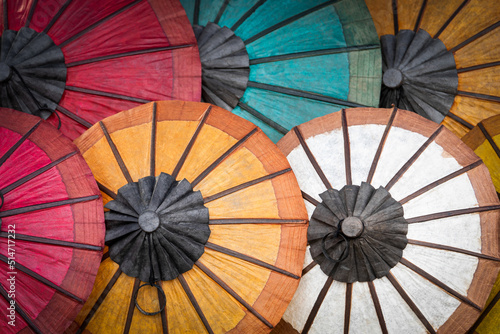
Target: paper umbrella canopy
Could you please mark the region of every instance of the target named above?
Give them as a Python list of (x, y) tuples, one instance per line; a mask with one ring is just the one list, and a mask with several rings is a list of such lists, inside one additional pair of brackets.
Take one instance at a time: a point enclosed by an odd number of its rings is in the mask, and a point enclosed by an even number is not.
[(500, 74), (500, 7), (496, 0), (397, 0), (365, 0), (371, 13), (380, 38), (383, 58), (383, 82), (380, 107), (389, 107), (393, 104), (400, 108), (410, 110), (445, 126), (461, 137), (483, 119), (500, 113), (500, 86), (497, 79)]
[(201, 67), (195, 38), (186, 15), (179, 2), (174, 0), (78, 0), (66, 1), (44, 0), (4, 0), (1, 13), (0, 88), (0, 106), (18, 110), (45, 118), (55, 125), (61, 122), (61, 131), (72, 139), (76, 138), (94, 123), (121, 110), (128, 109), (149, 101), (174, 99), (199, 100), (201, 92)]
[(382, 333), (454, 333), (467, 331), (479, 316), (497, 275), (500, 260), (498, 253), (500, 205), (487, 169), (480, 159), (450, 131), (409, 111), (393, 109), (357, 108), (344, 110), (311, 121), (293, 129), (277, 144), (288, 158), (301, 187), (310, 219), (307, 235), (309, 245), (299, 287), (283, 318), (281, 326), (290, 332), (313, 333), (350, 333), (359, 332)]
[(95, 125), (75, 141), (99, 183), (106, 205), (106, 243), (109, 247), (103, 258), (94, 289), (72, 329), (79, 332), (102, 333), (110, 332), (175, 333), (267, 332), (278, 323), (297, 286), (306, 247), (307, 215), (296, 180), (285, 157), (271, 141), (253, 124), (219, 107), (199, 102), (164, 101), (147, 104), (112, 116)]
[(98, 188), (90, 170), (75, 145), (47, 122), (37, 117), (0, 107), (0, 283), (0, 306), (2, 310), (0, 321), (0, 333), (30, 332), (39, 333), (61, 333), (70, 325), (91, 292), (102, 255), (105, 231), (102, 201)]
[(332, 106), (337, 110), (346, 106), (378, 106), (381, 80), (381, 59), (379, 39), (364, 0), (340, 0), (335, 1), (315, 0), (286, 1), (280, 0), (257, 1), (225, 0), (180, 0), (193, 24), (199, 47), (202, 70), (202, 95), (204, 100), (222, 107), (257, 124), (275, 143), (294, 126), (319, 116), (325, 115), (325, 109)]

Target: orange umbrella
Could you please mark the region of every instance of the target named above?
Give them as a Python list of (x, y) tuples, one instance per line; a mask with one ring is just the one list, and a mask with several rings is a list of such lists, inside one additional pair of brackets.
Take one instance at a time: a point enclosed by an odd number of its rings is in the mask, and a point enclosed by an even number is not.
[(104, 256), (93, 292), (72, 328), (96, 333), (113, 332), (162, 332), (167, 333), (202, 332), (217, 333), (230, 331), (254, 333), (269, 331), (279, 320), (297, 287), (306, 244), (305, 236), (307, 216), (296, 180), (286, 159), (274, 144), (253, 124), (221, 108), (204, 103), (167, 101), (147, 104), (104, 119), (75, 141), (99, 183), (108, 211), (106, 215), (108, 252)]

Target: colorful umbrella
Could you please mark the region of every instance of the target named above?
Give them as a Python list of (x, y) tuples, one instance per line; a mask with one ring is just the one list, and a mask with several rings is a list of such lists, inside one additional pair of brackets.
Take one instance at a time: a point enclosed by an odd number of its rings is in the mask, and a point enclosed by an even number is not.
[(106, 203), (106, 240), (109, 250), (104, 256), (93, 291), (72, 329), (94, 333), (114, 332), (217, 333), (229, 331), (253, 333), (269, 331), (280, 319), (297, 286), (306, 245), (307, 216), (296, 180), (286, 159), (274, 144), (253, 124), (221, 108), (204, 103), (167, 101), (147, 104), (107, 118), (87, 131), (76, 142), (98, 181)]
[(3, 315), (0, 320), (0, 333), (30, 332), (42, 333), (61, 333), (71, 324), (92, 290), (104, 244), (104, 217), (102, 209), (102, 201), (98, 188), (90, 170), (74, 145), (52, 126), (36, 117), (0, 107), (0, 244), (0, 305)]
[(201, 92), (201, 70), (195, 38), (181, 5), (176, 0), (83, 0), (65, 1), (43, 0), (35, 1), (15, 0), (4, 0), (1, 23), (2, 39), (0, 54), (0, 106), (14, 109), (48, 118), (54, 125), (61, 121), (61, 129), (64, 134), (74, 139), (99, 120), (122, 110), (156, 99), (176, 99), (199, 100)]
[(500, 113), (500, 86), (495, 79), (500, 74), (500, 20), (500, 7), (495, 0), (405, 0), (393, 1), (367, 0), (366, 3), (371, 13), (381, 41), (383, 58), (383, 83), (380, 107), (389, 107), (393, 104), (401, 108), (414, 111), (423, 116), (445, 126), (461, 137), (483, 119)]
[(339, 109), (343, 106), (377, 106), (379, 101), (381, 73), (380, 45), (369, 13), (363, 0), (341, 0), (333, 1), (317, 0), (285, 1), (279, 0), (257, 1), (223, 0), (211, 1), (180, 0), (194, 26), (198, 41), (203, 72), (202, 83), (202, 94), (205, 101), (214, 103), (255, 123), (275, 142), (294, 126), (318, 116), (325, 115), (325, 110), (332, 105)]
[(287, 157), (298, 179), (310, 217), (308, 232), (308, 249), (299, 287), (283, 318), (296, 331), (304, 333), (347, 332), (393, 333), (465, 332), (479, 316), (498, 272), (498, 256), (500, 205), (486, 167), (478, 157), (450, 131), (411, 112), (395, 109), (356, 108), (344, 110), (316, 119), (295, 128), (277, 144)]

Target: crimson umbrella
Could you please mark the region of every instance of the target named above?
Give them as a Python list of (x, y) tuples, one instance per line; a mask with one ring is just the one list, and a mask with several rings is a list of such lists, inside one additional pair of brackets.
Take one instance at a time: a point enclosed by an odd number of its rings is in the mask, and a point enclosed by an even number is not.
[(0, 333), (13, 333), (30, 329), (36, 333), (60, 333), (68, 327), (91, 292), (98, 268), (104, 244), (104, 217), (101, 197), (91, 171), (71, 141), (49, 124), (36, 117), (0, 107), (0, 307), (2, 311)]
[(0, 106), (14, 109), (48, 118), (54, 125), (61, 121), (61, 132), (74, 139), (96, 122), (121, 110), (128, 109), (151, 100), (170, 99), (199, 100), (201, 92), (201, 70), (196, 41), (188, 20), (180, 4), (174, 0), (74, 0), (65, 1), (43, 0), (36, 1), (4, 0), (0, 25), (2, 36), (0, 56)]

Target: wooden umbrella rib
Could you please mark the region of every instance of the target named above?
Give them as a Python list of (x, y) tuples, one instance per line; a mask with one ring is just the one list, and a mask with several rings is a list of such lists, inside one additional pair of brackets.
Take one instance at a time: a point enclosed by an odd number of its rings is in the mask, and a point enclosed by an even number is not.
[(70, 4), (73, 1), (71, 0), (67, 0), (48, 24), (43, 31), (43, 33), (47, 34), (48, 32), (57, 21), (59, 19)]
[(345, 303), (344, 324), (344, 334), (348, 334), (349, 332), (350, 319), (351, 315), (352, 297), (352, 283), (347, 283), (346, 286), (346, 296)]
[(137, 278), (135, 278), (132, 293), (130, 299), (127, 315), (125, 325), (123, 332), (123, 334), (127, 334), (129, 333), (135, 308), (135, 301), (137, 297), (136, 295), (138, 291), (140, 283), (140, 280)]
[(26, 139), (37, 129), (41, 122), (41, 119), (13, 145), (0, 159), (0, 166), (16, 151), (21, 144), (23, 144)]
[(491, 95), (477, 93), (462, 91), (457, 91), (457, 95), (465, 96), (479, 99), (484, 100), (495, 102), (500, 102), (500, 97)]
[(194, 8), (193, 19), (193, 25), (198, 25), (199, 23), (199, 18), (200, 4), (200, 0), (195, 0)]
[(479, 70), (491, 67), (495, 67), (500, 65), (500, 61), (496, 61), (494, 62), (486, 63), (478, 65), (468, 67), (457, 69), (457, 73), (462, 73), (472, 71)]
[(413, 164), (420, 156), (425, 150), (435, 139), (437, 137), (444, 127), (442, 124), (437, 129), (426, 141), (414, 154), (401, 168), (387, 184), (385, 188), (388, 192), (392, 187), (404, 174)]
[[(25, 23), (25, 27), (29, 27), (30, 24), (36, 7), (38, 3), (38, 0), (34, 0), (31, 5), (30, 7), (30, 11), (29, 11), (27, 19)], [(3, 1), (6, 2), (7, 2), (7, 0)]]
[(484, 29), (478, 33), (469, 38), (463, 42), (459, 44), (453, 48), (449, 50), (452, 53), (454, 53), (465, 46), (474, 41), (499, 27), (500, 27), (500, 21), (497, 21), (497, 22)]
[(205, 247), (227, 255), (249, 262), (262, 267), (296, 279), (299, 279), (300, 277), (285, 270), (272, 265), (258, 259), (252, 257), (224, 247), (214, 244), (210, 242), (205, 243)]
[(448, 112), (446, 116), (450, 117), (450, 118), (464, 126), (470, 130), (474, 128), (474, 125), (466, 121), (460, 117), (450, 112)]
[(240, 25), (248, 18), (263, 4), (268, 0), (260, 0), (254, 5), (246, 12), (240, 18), (230, 29), (233, 31), (234, 31), (239, 28)]
[(399, 31), (398, 16), (398, 9), (397, 0), (392, 0), (393, 21), (394, 29), (394, 35), (397, 35)]
[(293, 130), (295, 134), (299, 141), (299, 142), (316, 172), (324, 184), (327, 189), (332, 189), (332, 187), (329, 181), (319, 165), (315, 157), (308, 146), (299, 128), (294, 126)]
[(111, 149), (115, 159), (117, 162), (121, 170), (123, 175), (129, 184), (133, 182), (133, 180), (120, 154), (107, 129), (103, 122), (99, 120), (99, 124), (104, 134), (110, 148)]
[(116, 16), (134, 6), (143, 1), (144, 0), (137, 0), (127, 5), (112, 13), (93, 24), (87, 27), (59, 44), (59, 47), (62, 48), (68, 44), (79, 38), (83, 35), (89, 32), (95, 28)]
[(350, 144), (348, 128), (345, 109), (342, 109), (341, 112), (342, 130), (343, 134), (344, 150), (345, 169), (346, 175), (346, 185), (352, 185), (351, 161), (350, 146)]
[(481, 131), (492, 147), (498, 157), (500, 158), (500, 150), (498, 146), (493, 139), (484, 126), (482, 122), (480, 122), (479, 121), (478, 126)]
[(153, 103), (152, 114), (151, 136), (150, 145), (150, 176), (155, 176), (156, 170), (156, 151), (157, 129), (157, 103), (155, 102)]
[(241, 224), (306, 224), (308, 221), (301, 219), (285, 219), (263, 218), (228, 218), (224, 219), (209, 219), (209, 225), (220, 225)]
[[(32, 330), (37, 334), (43, 334), (41, 330), (36, 326), (34, 322), (28, 315), (24, 310), (19, 303), (16, 303), (16, 311), (27, 324), (30, 328)], [(9, 305), (12, 300), (8, 295), (8, 294), (4, 287), (0, 283), (0, 295), (9, 303)], [(4, 3), (6, 2), (8, 1), (4, 1)]]
[(301, 191), (302, 195), (303, 198), (313, 205), (316, 206), (320, 204), (320, 202), (315, 199), (310, 195), (306, 193), (303, 191)]
[(237, 142), (230, 148), (225, 152), (216, 160), (208, 167), (201, 173), (197, 176), (195, 180), (190, 184), (193, 188), (200, 182), (211, 172), (225, 159), (231, 154), (245, 142), (254, 134), (258, 131), (258, 128), (256, 127), (245, 136)]
[(204, 198), (204, 203), (207, 203), (228, 195), (252, 186), (265, 181), (270, 180), (278, 176), (282, 175), (286, 173), (291, 172), (291, 168), (288, 168), (262, 177), (244, 183), (225, 190), (213, 195)]
[(97, 300), (83, 322), (82, 323), (77, 332), (77, 334), (82, 334), (85, 329), (92, 319), (94, 315), (105, 299), (111, 290), (118, 279), (122, 272), (121, 271), (119, 267), (116, 272), (114, 274)]
[(421, 312), (414, 302), (411, 299), (398, 282), (390, 272), (386, 276), (397, 291), (406, 303), (430, 333), (434, 334), (436, 333), (433, 327)]
[(487, 211), (500, 210), (500, 205), (494, 205), (490, 206), (476, 207), (464, 209), (453, 210), (426, 215), (406, 219), (408, 224), (426, 222), (426, 221), (439, 219), (472, 213), (476, 213), (483, 212)]
[(197, 138), (211, 111), (212, 107), (211, 104), (204, 113), (195, 131), (188, 144), (179, 160), (174, 169), (172, 176), (176, 179), (180, 171), (186, 160), (188, 155), (192, 148)]
[(57, 111), (59, 111), (76, 122), (85, 127), (88, 128), (92, 127), (92, 124), (89, 122), (78, 116), (72, 112), (65, 108), (59, 105), (57, 105), (56, 108)]
[(0, 218), (7, 217), (15, 215), (27, 213), (39, 210), (51, 208), (66, 205), (94, 200), (100, 197), (97, 195), (91, 195), (93, 196), (88, 196), (57, 201), (39, 204), (18, 208), (4, 211), (0, 212)]
[[(33, 242), (52, 245), (80, 249), (88, 250), (93, 251), (102, 251), (103, 248), (99, 246), (81, 243), (78, 243), (61, 240), (46, 238), (16, 233), (15, 237), (18, 240)], [(8, 238), (9, 234), (6, 232), (0, 232), (0, 237), (4, 238)]]
[(214, 273), (211, 270), (198, 260), (194, 263), (199, 268), (209, 277), (213, 280), (242, 305), (251, 313), (267, 326), (270, 328), (273, 328), (273, 325), (267, 320), (259, 313), (247, 302), (240, 296)]
[(175, 50), (185, 48), (192, 47), (196, 44), (185, 44), (181, 45), (163, 47), (159, 47), (132, 51), (103, 56), (91, 58), (70, 63), (66, 64), (67, 68), (89, 64), (98, 62), (103, 61), (126, 57), (130, 56), (134, 56), (158, 52), (165, 51)]
[(369, 172), (366, 183), (372, 184), (371, 183), (376, 169), (384, 146), (393, 123), (395, 117), (397, 113), (397, 107), (394, 107), (388, 121), (378, 147), (370, 168)]
[(108, 188), (99, 182), (97, 181), (96, 180), (99, 190), (107, 195), (113, 199), (116, 199), (117, 194), (112, 191)]
[(418, 32), (417, 31), (420, 26), (423, 16), (424, 13), (427, 5), (427, 0), (423, 0), (423, 2), (420, 9), (419, 14), (418, 14), (414, 29), (414, 32)]
[[(163, 334), (167, 334), (169, 333), (168, 326), (167, 309), (167, 307), (164, 307), (160, 312), (162, 324), (162, 332)], [(166, 299), (165, 295), (160, 292), (161, 291), (157, 289), (158, 300), (159, 300), (160, 305), (166, 305)]]
[(293, 53), (286, 54), (274, 56), (250, 59), (249, 64), (254, 65), (265, 63), (296, 59), (308, 57), (324, 56), (325, 55), (344, 53), (363, 51), (369, 50), (380, 49), (380, 45), (376, 44), (368, 44), (364, 45), (359, 45), (343, 47), (323, 49), (308, 51)]
[(500, 258), (480, 253), (474, 252), (467, 250), (449, 246), (422, 241), (410, 239), (408, 239), (408, 243), (410, 244), (437, 249), (451, 251), (484, 259), (493, 261), (500, 262)]
[(99, 90), (90, 89), (66, 85), (65, 89), (69, 91), (73, 91), (85, 94), (87, 94), (106, 97), (117, 99), (140, 103), (142, 103), (140, 104), (152, 102), (150, 100), (134, 97), (126, 95), (107, 92)]
[(443, 31), (447, 28), (452, 21), (460, 12), (470, 1), (471, 0), (464, 0), (461, 4), (455, 11), (448, 19), (438, 31), (434, 36), (433, 38), (436, 39), (440, 36)]
[(74, 151), (50, 163), (45, 166), (38, 169), (25, 176), (2, 189), (0, 189), (0, 193), (4, 194), (4, 195), (27, 182), (39, 175), (43, 173), (62, 162), (73, 156), (78, 153), (76, 152), (78, 151)]
[(351, 101), (343, 100), (328, 96), (316, 93), (309, 92), (291, 88), (268, 84), (251, 81), (248, 81), (247, 86), (259, 89), (271, 91), (291, 96), (303, 98), (330, 103), (348, 107), (366, 107), (365, 105), (359, 104)]
[(481, 311), (481, 307), (473, 302), (469, 299), (451, 288), (433, 276), (411, 262), (404, 258), (401, 258), (400, 263), (401, 263), (409, 268), (435, 285), (442, 289), (456, 298), (480, 311)]
[(388, 334), (387, 326), (385, 321), (380, 303), (376, 290), (375, 286), (373, 282), (374, 281), (368, 281), (368, 284), (370, 292), (374, 305), (379, 323), (383, 334)]
[(219, 10), (216, 17), (213, 22), (216, 24), (219, 24), (219, 22), (225, 10), (226, 9), (229, 2), (229, 0), (224, 0), (224, 1)]
[(103, 255), (101, 259), (101, 263), (108, 259), (110, 256), (109, 251), (108, 251), (104, 253), (103, 254)]
[(454, 172), (449, 174), (446, 176), (438, 180), (433, 182), (422, 188), (407, 196), (399, 201), (400, 204), (404, 204), (413, 199), (438, 186), (450, 180), (471, 170), (483, 164), (482, 160), (478, 160), (473, 163)]
[(303, 331), (302, 329), (302, 334), (307, 334), (309, 331), (318, 312), (326, 296), (326, 295), (334, 280), (333, 277), (329, 276), (328, 277), (314, 304), (304, 326)]
[(240, 101), (239, 101), (237, 105), (238, 106), (243, 110), (244, 110), (253, 116), (257, 118), (271, 127), (275, 130), (284, 135), (289, 132), (288, 131), (288, 130), (276, 122), (267, 117), (255, 109), (244, 103)]
[(303, 277), (306, 274), (311, 270), (317, 265), (317, 264), (318, 263), (313, 260), (312, 262), (307, 265), (307, 266), (303, 268), (301, 276)]
[(474, 324), (469, 330), (466, 334), (474, 334), (476, 330), (478, 327), (495, 306), (498, 302), (500, 299), (500, 291), (499, 291), (488, 305), (481, 314)]
[(189, 299), (191, 303), (195, 309), (197, 313), (204, 325), (206, 329), (210, 334), (214, 333), (210, 326), (210, 325), (197, 301), (188, 284), (182, 274), (180, 274), (177, 278)]
[(326, 7), (341, 0), (331, 0), (319, 5), (304, 11), (291, 17), (280, 22), (260, 32), (249, 38), (244, 41), (245, 45), (247, 45), (268, 34), (274, 31), (294, 22), (310, 14)]
[[(51, 288), (58, 291), (64, 295), (80, 303), (84, 302), (83, 300), (72, 293), (50, 281), (46, 278), (35, 272), (26, 267), (17, 261), (15, 263), (15, 268)], [(0, 255), (0, 260), (8, 265), (9, 261), (7, 257), (1, 254)]]
[(8, 0), (4, 0), (3, 3), (3, 31), (5, 31), (9, 29), (8, 12)]

